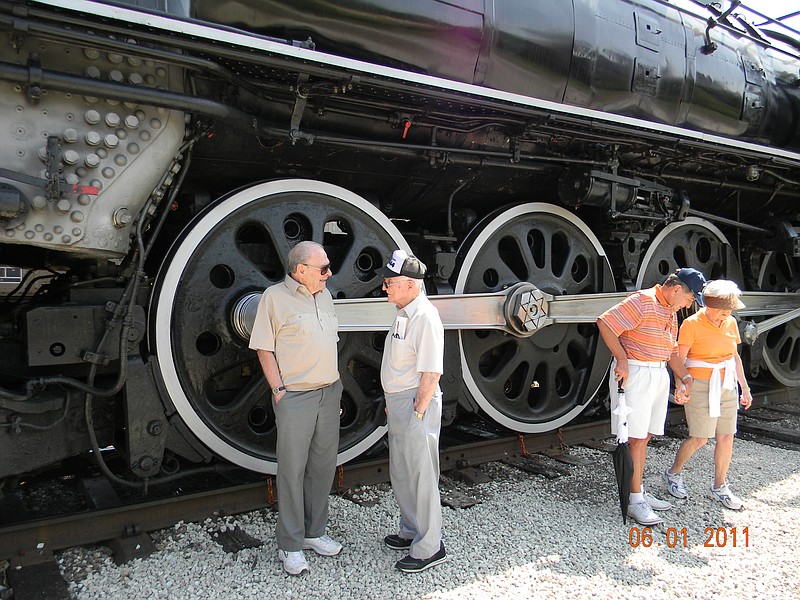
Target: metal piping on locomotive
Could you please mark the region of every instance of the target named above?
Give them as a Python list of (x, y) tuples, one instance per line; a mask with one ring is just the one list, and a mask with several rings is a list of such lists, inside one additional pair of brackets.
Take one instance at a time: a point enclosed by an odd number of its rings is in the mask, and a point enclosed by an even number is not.
[[(791, 201), (800, 195), (798, 51), (784, 48), (723, 10), (711, 13), (716, 26), (660, 0), (577, 0), (556, 10), (545, 0), (463, 0), (417, 4), (418, 14), (390, 2), (153, 1), (109, 4), (79, 0), (0, 1), (0, 26), (10, 34), (0, 49), (0, 119), (12, 136), (0, 153), (0, 241), (7, 266), (32, 270), (19, 290), (4, 294), (0, 306), (0, 429), (1, 479), (36, 470), (66, 457), (113, 444), (125, 458), (128, 474), (144, 480), (174, 475), (180, 462), (225, 461), (272, 473), (274, 424), (257, 363), (246, 348), (248, 309), (262, 289), (285, 275), (285, 249), (303, 238), (325, 243), (335, 271), (329, 282), (342, 312), (340, 368), (344, 382), (340, 462), (366, 452), (382, 436), (381, 397), (375, 369), (381, 351), (380, 280), (374, 271), (397, 246), (412, 250), (432, 267), (427, 285), (448, 323), (445, 423), (476, 411), (517, 432), (547, 431), (574, 418), (592, 403), (609, 364), (591, 322), (606, 303), (632, 287), (651, 284), (679, 265), (741, 282), (754, 323), (744, 332), (756, 341), (746, 352), (751, 376), (766, 373), (786, 387), (800, 388), (800, 329), (792, 311), (800, 284), (800, 219)], [(101, 339), (122, 320), (126, 334), (104, 351)], [(61, 390), (75, 381), (94, 398)]]

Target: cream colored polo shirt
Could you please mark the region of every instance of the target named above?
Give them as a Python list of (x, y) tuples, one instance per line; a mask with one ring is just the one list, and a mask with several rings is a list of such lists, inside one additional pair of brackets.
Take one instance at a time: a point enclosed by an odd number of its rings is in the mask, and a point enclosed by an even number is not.
[(424, 293), (420, 293), (412, 302), (398, 312), (394, 322), (386, 338), (381, 367), (381, 382), (385, 393), (395, 393), (419, 387), (422, 372), (443, 373), (444, 337), (443, 325), (437, 310)]
[(306, 391), (318, 389), (336, 382), (339, 378), (337, 349), (338, 333), (338, 323), (331, 295), (327, 288), (313, 296), (306, 288), (287, 274), (284, 281), (265, 290), (260, 299), (249, 345), (250, 349), (272, 351), (275, 355), (283, 383), (288, 391)]

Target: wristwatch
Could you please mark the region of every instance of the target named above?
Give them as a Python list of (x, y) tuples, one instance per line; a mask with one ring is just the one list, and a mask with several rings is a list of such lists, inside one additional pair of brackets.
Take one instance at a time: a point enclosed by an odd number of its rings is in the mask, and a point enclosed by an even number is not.
[(691, 374), (687, 374), (680, 379), (684, 382), (688, 379), (692, 378), (692, 376)]
[(284, 391), (287, 389), (283, 386), (278, 386), (280, 387), (276, 387), (271, 390), (273, 396), (278, 394), (282, 391)]

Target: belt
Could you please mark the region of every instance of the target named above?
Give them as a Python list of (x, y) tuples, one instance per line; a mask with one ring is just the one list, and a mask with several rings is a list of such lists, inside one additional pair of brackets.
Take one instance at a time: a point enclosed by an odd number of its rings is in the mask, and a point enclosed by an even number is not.
[(666, 365), (666, 361), (645, 361), (629, 359), (628, 364), (633, 366), (637, 366), (649, 368), (664, 368)]

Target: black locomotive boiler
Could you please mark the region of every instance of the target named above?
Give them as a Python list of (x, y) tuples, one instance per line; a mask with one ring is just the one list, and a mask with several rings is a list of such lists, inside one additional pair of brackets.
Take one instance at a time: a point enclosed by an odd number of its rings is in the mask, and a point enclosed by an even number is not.
[(596, 316), (628, 290), (653, 284), (680, 266), (698, 267), (710, 278), (731, 277), (747, 291), (742, 319), (747, 369), (765, 386), (792, 391), (800, 386), (800, 203), (800, 34), (776, 22), (760, 23), (740, 2), (682, 7), (662, 0), (182, 0), (134, 0), (111, 3), (82, 0), (0, 0), (0, 118), (4, 132), (0, 168), (0, 260), (5, 278), (0, 296), (0, 482), (31, 473), (73, 456), (113, 445), (126, 466), (116, 474), (130, 482), (176, 476), (196, 464), (224, 462), (273, 474), (275, 428), (268, 389), (247, 340), (259, 292), (285, 277), (287, 249), (306, 238), (324, 244), (334, 267), (329, 283), (340, 316), (340, 370), (343, 381), (340, 462), (373, 448), (385, 431), (378, 373), (389, 306), (381, 296), (378, 270), (396, 247), (413, 251), (430, 266), (426, 285), (446, 323), (445, 423), (476, 413), (514, 432), (549, 432), (575, 419), (601, 392), (610, 360), (593, 323)]

